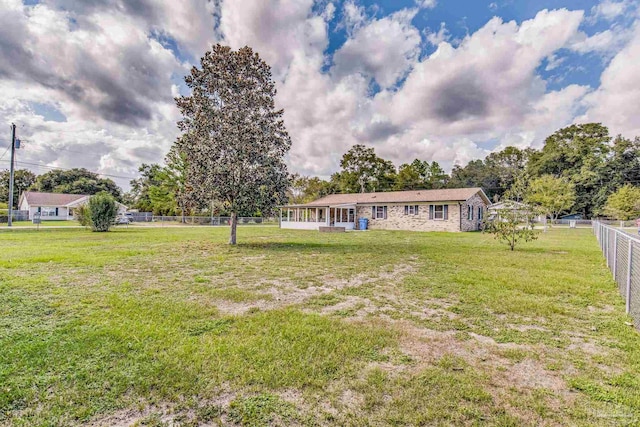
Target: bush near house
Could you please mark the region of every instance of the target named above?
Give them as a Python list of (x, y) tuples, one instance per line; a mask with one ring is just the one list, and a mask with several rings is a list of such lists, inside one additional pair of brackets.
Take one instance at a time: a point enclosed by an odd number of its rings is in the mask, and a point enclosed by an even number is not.
[[(94, 232), (107, 232), (116, 219), (117, 213), (117, 207), (115, 198), (108, 193), (104, 192), (101, 192), (90, 198), (88, 204), (86, 205), (89, 216), (88, 226), (89, 224)], [(86, 219), (83, 218), (81, 222), (87, 223)], [(86, 213), (81, 214), (86, 217)]]

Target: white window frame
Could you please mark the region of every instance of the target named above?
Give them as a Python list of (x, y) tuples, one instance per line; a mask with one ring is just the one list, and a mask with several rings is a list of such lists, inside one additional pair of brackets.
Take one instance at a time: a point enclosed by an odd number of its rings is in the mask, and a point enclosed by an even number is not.
[(419, 210), (417, 205), (407, 205), (405, 210), (407, 213), (407, 215), (418, 215)]
[[(433, 219), (436, 220), (444, 220), (444, 205), (434, 205), (433, 214)], [(438, 207), (440, 210), (440, 212), (438, 212)]]
[(375, 215), (375, 219), (384, 219), (384, 206), (376, 206)]
[(40, 214), (41, 212), (41, 217), (56, 217), (56, 207), (41, 207)]

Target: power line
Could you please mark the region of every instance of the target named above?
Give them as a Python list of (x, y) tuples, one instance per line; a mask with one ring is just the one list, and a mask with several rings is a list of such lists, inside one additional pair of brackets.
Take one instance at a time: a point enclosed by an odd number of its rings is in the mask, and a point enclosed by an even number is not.
[(11, 146), (10, 144), (2, 155), (1, 157), (0, 155), (0, 160), (2, 160), (9, 150), (10, 150)]

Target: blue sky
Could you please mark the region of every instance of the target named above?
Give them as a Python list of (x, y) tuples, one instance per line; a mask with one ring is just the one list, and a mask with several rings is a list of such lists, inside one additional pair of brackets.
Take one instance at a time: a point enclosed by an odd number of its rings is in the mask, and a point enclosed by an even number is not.
[(38, 173), (53, 167), (85, 167), (102, 173), (121, 176), (117, 183), (126, 188), (142, 162), (161, 162), (178, 133), (175, 123), (180, 119), (172, 97), (189, 93), (182, 79), (212, 43), (223, 43), (235, 49), (249, 44), (271, 65), (278, 90), (277, 105), (285, 110), (285, 123), (294, 143), (288, 160), (292, 171), (325, 177), (337, 170), (340, 156), (355, 143), (367, 144), (397, 165), (418, 158), (441, 163), (446, 169), (508, 146), (541, 147), (545, 137), (560, 127), (579, 122), (598, 121), (610, 127), (612, 134), (640, 135), (640, 121), (635, 106), (640, 105), (640, 14), (638, 2), (627, 0), (558, 1), (332, 0), (157, 1), (143, 0), (137, 2), (52, 0), (32, 1), (0, 0), (0, 88), (6, 100), (0, 108), (0, 121), (17, 122), (24, 147), (17, 157)]

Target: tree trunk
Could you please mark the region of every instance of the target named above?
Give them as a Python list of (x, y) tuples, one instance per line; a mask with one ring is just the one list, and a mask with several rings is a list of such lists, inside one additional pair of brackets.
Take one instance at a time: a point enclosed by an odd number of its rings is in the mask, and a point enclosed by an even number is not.
[(229, 244), (231, 245), (235, 245), (236, 243), (237, 219), (237, 215), (236, 211), (231, 213), (230, 222), (230, 235)]

